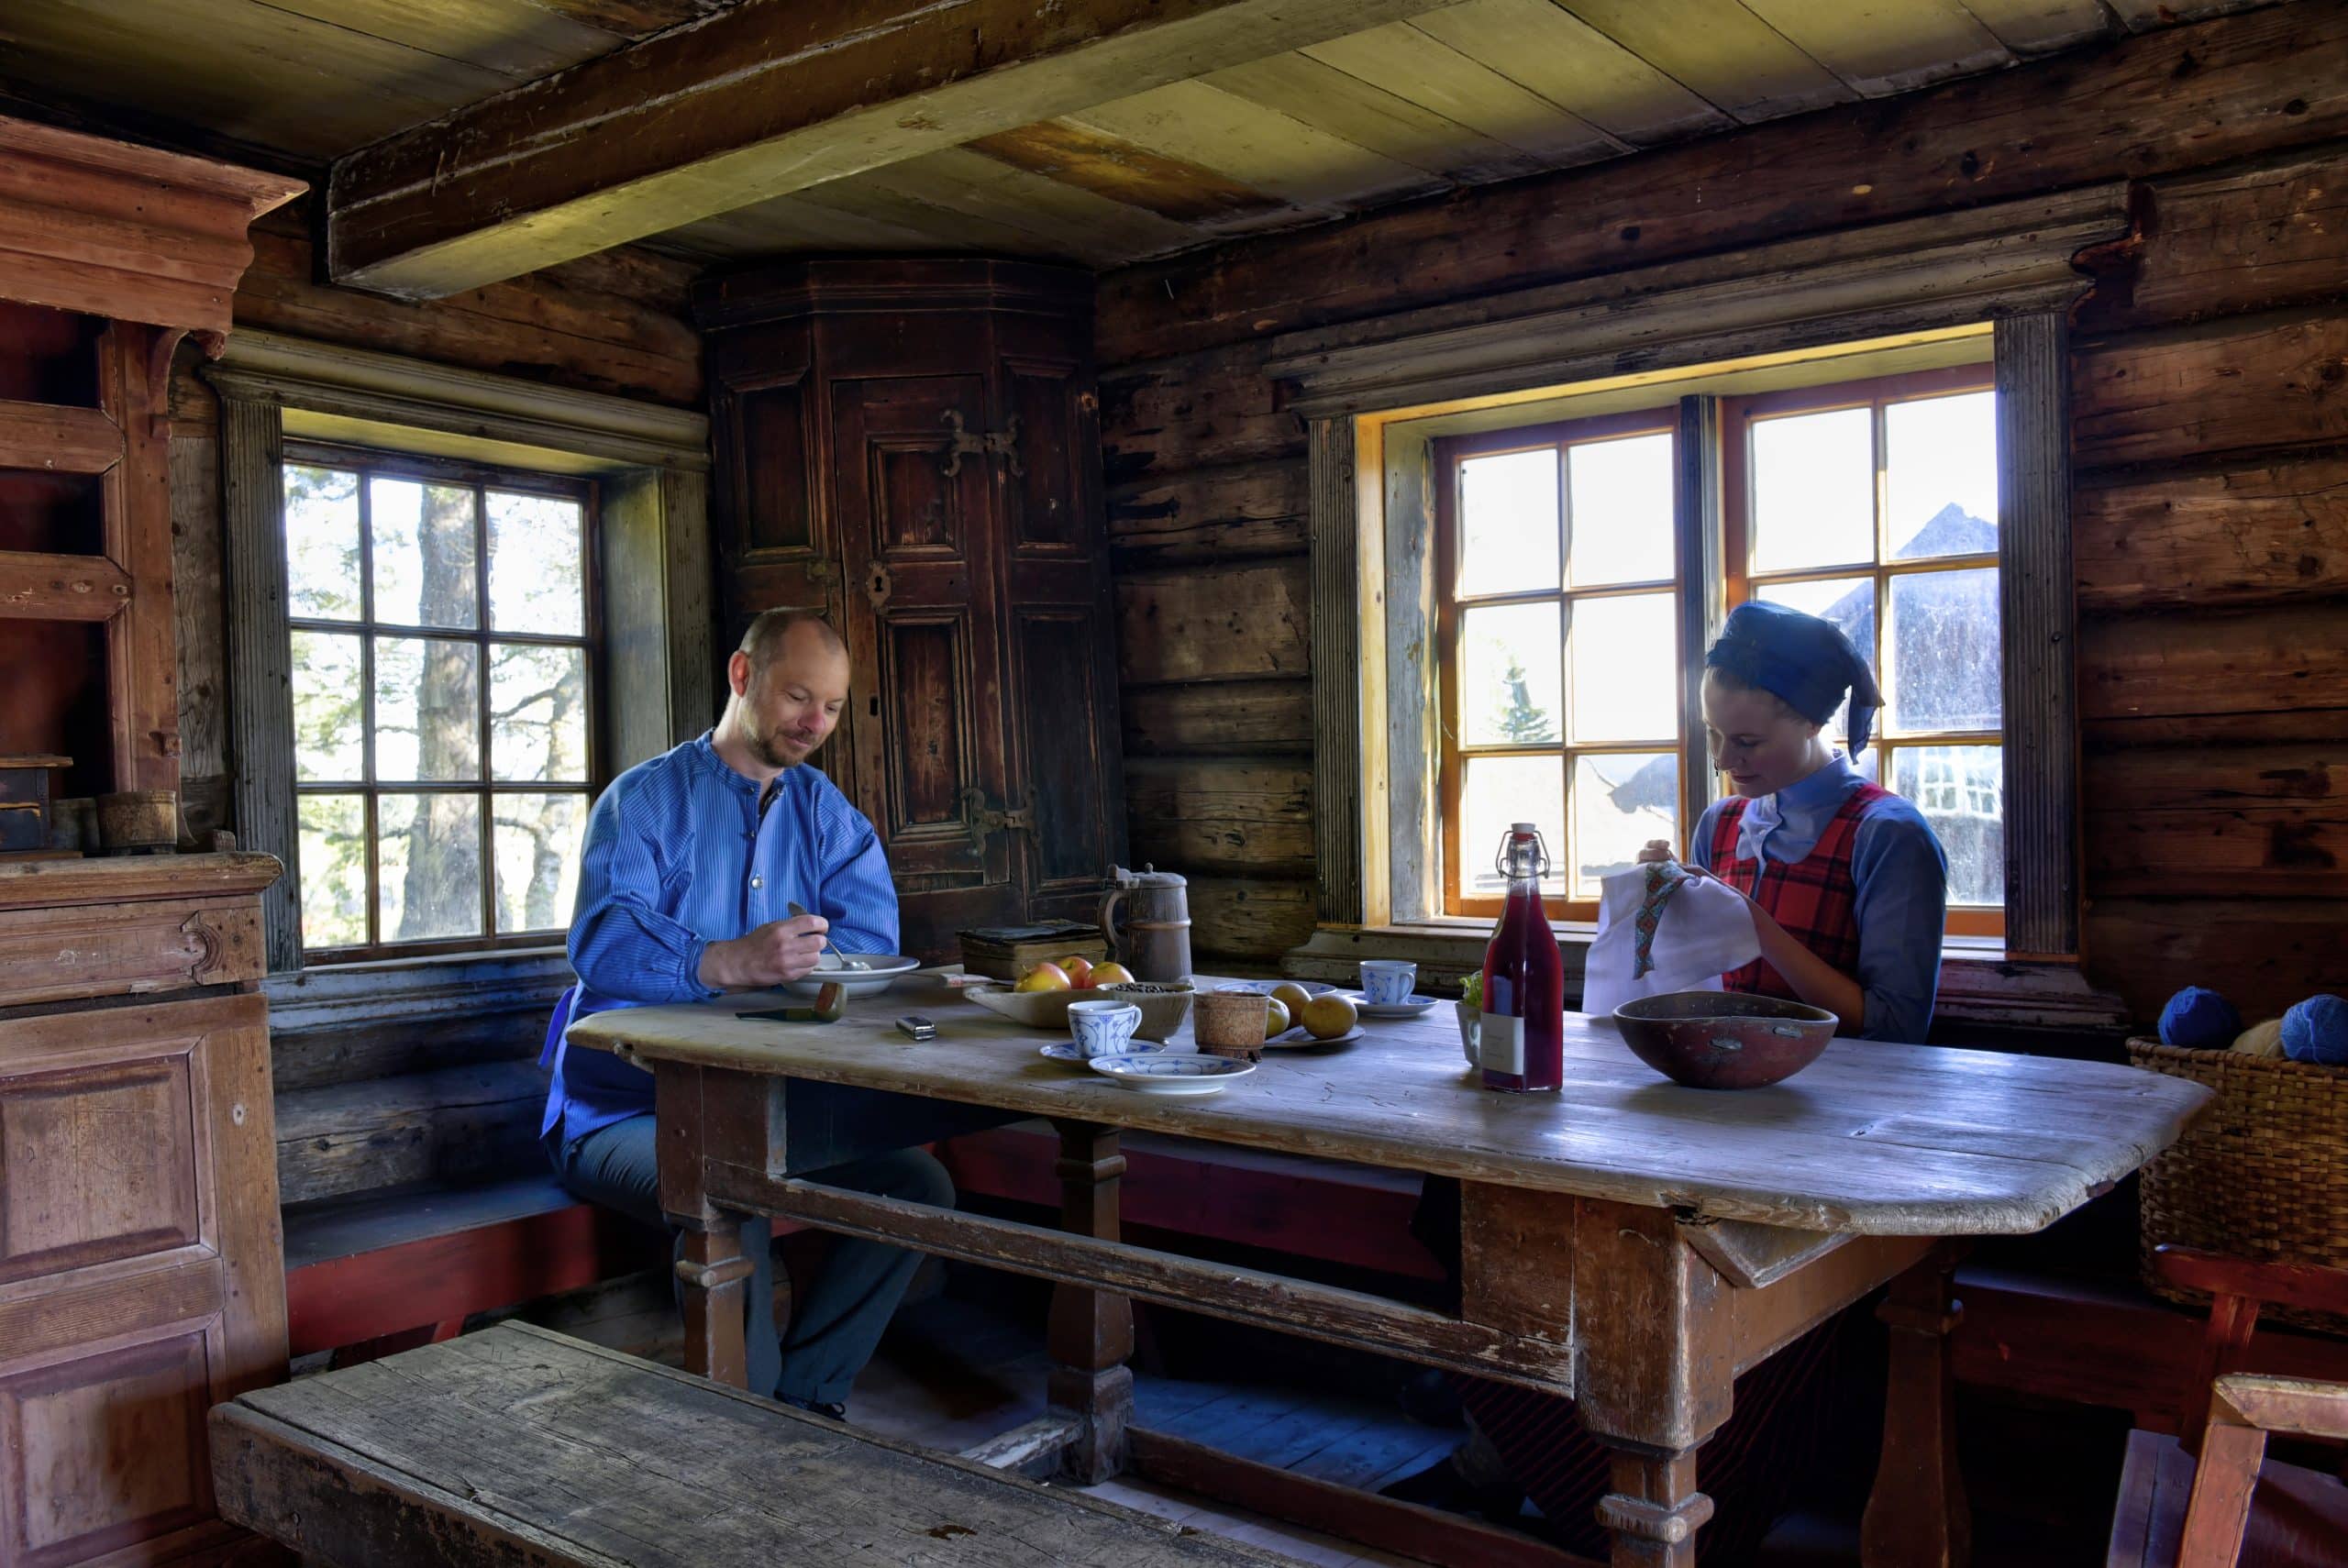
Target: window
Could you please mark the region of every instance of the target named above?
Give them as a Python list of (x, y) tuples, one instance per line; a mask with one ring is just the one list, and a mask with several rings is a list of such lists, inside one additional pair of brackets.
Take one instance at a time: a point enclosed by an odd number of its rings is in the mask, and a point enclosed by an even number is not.
[(294, 723), (301, 944), (311, 960), (477, 948), (539, 940), (567, 925), (595, 767), (590, 536), (593, 488), (579, 481), (288, 442), (281, 467)]
[(2004, 892), (1997, 453), (1989, 366), (1971, 365), (1715, 400), (1720, 449), (1705, 453), (1722, 499), (1720, 518), (1695, 518), (1679, 503), (1679, 405), (1434, 441), (1444, 911), (1459, 916), (1496, 912), (1503, 884), (1485, 857), (1510, 821), (1534, 820), (1551, 847), (1553, 914), (1593, 919), (1600, 879), (1628, 866), (1649, 838), (1684, 844), (1704, 796), (1682, 773), (1682, 670), (1701, 658), (1679, 612), (1688, 529), (1718, 528), (1727, 605), (1752, 598), (1786, 603), (1840, 624), (1875, 668), (1888, 702), (1861, 767), (1922, 808), (1950, 856), (1951, 932), (1990, 935), (2001, 932)]
[(1455, 656), (1445, 662), (1444, 823), (1446, 905), (1456, 913), (1497, 913), (1506, 880), (1488, 857), (1512, 820), (1536, 822), (1551, 852), (1552, 877), (1544, 892), (1564, 895), (1568, 909), (1594, 911), (1600, 878), (1629, 864), (1648, 838), (1677, 837), (1686, 813), (1678, 767), (1674, 407), (1445, 441), (1438, 448), (1455, 478), (1440, 496), (1438, 580), (1453, 586), (1441, 606), (1440, 636)]
[[(2004, 890), (2002, 714), (1995, 409), (1987, 366), (1959, 368), (1725, 401), (1722, 408), (1729, 602), (1752, 598), (1786, 604), (1836, 623), (1868, 658), (1887, 701), (1861, 769), (1922, 809), (1947, 854), (1951, 931), (1990, 935), (2001, 931)], [(1839, 739), (1844, 723), (1839, 712), (1826, 732)]]

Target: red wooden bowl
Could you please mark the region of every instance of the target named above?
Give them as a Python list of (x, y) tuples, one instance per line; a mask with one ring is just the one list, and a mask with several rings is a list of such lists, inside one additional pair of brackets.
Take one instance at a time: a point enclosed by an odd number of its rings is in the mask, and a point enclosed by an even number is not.
[(1831, 1011), (1801, 1003), (1744, 993), (1700, 991), (1669, 993), (1635, 999), (1620, 1005), (1612, 1013), (1626, 1044), (1641, 1061), (1680, 1085), (1705, 1089), (1741, 1089), (1778, 1083), (1811, 1064), (1832, 1040), (1839, 1020)]

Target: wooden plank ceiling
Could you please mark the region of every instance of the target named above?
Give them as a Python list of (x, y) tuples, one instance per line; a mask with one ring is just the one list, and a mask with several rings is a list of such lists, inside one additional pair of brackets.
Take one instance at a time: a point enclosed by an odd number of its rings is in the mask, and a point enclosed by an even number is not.
[[(1380, 204), (1611, 157), (1770, 118), (1873, 97), (2243, 5), (2150, 0), (1474, 0), (1421, 9), (1366, 4), (1381, 24), (1172, 81), (726, 209), (648, 237), (660, 248), (712, 261), (841, 251), (1009, 252), (1113, 267), (1240, 233), (1311, 224)], [(426, 122), (732, 8), (736, 0), (17, 0), (0, 9), (0, 91), (31, 101), (112, 108), (314, 162), (329, 161)]]

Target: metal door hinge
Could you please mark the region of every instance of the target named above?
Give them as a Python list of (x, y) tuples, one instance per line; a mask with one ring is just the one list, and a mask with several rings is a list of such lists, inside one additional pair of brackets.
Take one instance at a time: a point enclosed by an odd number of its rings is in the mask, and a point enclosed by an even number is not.
[(964, 417), (959, 411), (948, 411), (943, 419), (951, 431), (948, 446), (949, 458), (944, 472), (948, 477), (958, 475), (964, 455), (995, 454), (1004, 457), (1009, 473), (1014, 476), (1024, 475), (1016, 447), (1021, 427), (1017, 416), (1011, 417), (1005, 430), (999, 433), (975, 434), (967, 431)]
[(987, 838), (993, 833), (1003, 831), (1032, 832), (1034, 827), (1031, 806), (1005, 809), (991, 806), (983, 790), (974, 786), (965, 786), (959, 796), (961, 820), (970, 838), (973, 855), (985, 854)]

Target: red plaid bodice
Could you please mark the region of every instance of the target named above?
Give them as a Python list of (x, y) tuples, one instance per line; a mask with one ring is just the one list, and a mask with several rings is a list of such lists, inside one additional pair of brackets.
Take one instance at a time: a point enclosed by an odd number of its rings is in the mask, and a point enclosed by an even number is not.
[[(1891, 792), (1864, 782), (1847, 799), (1808, 855), (1799, 861), (1745, 860), (1738, 856), (1741, 820), (1750, 801), (1739, 797), (1725, 803), (1715, 823), (1709, 856), (1713, 873), (1757, 903), (1802, 945), (1844, 975), (1854, 975), (1858, 966), (1860, 935), (1855, 911), (1855, 886), (1852, 867), (1858, 824), (1869, 804)], [(1767, 961), (1759, 960), (1722, 977), (1728, 990), (1800, 999), (1790, 985)]]

